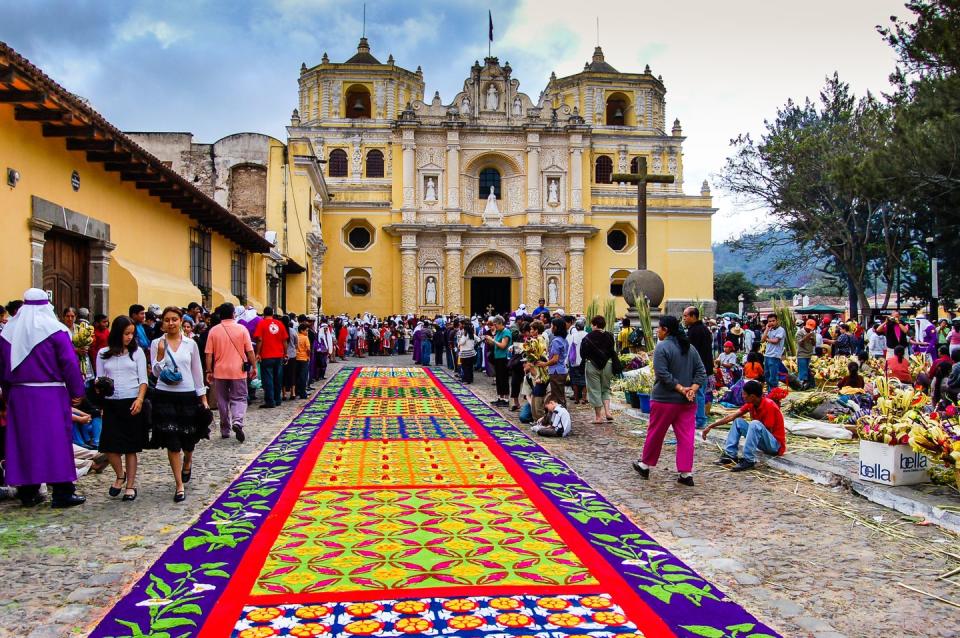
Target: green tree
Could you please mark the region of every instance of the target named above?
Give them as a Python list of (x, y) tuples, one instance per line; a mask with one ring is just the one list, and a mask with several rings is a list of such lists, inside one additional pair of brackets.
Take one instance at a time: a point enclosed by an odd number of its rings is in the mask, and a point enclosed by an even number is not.
[(741, 272), (729, 272), (714, 275), (714, 295), (718, 305), (717, 310), (718, 314), (726, 312), (738, 312), (739, 296), (744, 295), (744, 311), (750, 309), (757, 298), (757, 287)]
[(899, 256), (909, 239), (907, 210), (891, 202), (890, 189), (876, 159), (890, 141), (891, 114), (889, 108), (871, 95), (858, 99), (836, 73), (828, 78), (817, 103), (807, 99), (802, 105), (789, 100), (766, 125), (759, 142), (744, 134), (732, 141), (734, 151), (721, 174), (721, 186), (739, 198), (770, 211), (768, 230), (738, 240), (738, 244), (759, 254), (769, 249), (767, 238), (777, 231), (795, 246), (796, 259), (813, 260), (821, 269), (834, 266), (845, 280), (855, 315), (859, 306), (869, 315), (870, 305), (866, 292), (869, 265), (879, 259), (885, 272), (893, 272), (899, 263)]

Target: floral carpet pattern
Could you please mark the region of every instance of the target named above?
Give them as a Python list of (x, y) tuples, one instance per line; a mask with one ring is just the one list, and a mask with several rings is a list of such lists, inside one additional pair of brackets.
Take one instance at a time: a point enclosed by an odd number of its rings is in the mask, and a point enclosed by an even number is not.
[(442, 370), (365, 367), (342, 369), (204, 514), (169, 549), (90, 634), (96, 638), (179, 638), (215, 636), (242, 638), (364, 636), (483, 636), (487, 638), (589, 636), (767, 638), (777, 635), (655, 542), (568, 468)]

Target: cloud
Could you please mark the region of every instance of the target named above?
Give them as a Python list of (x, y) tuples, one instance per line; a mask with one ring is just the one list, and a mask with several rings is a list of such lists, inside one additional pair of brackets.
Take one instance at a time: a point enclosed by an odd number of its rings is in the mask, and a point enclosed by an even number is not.
[(145, 37), (153, 37), (162, 48), (167, 48), (190, 35), (190, 30), (179, 26), (175, 26), (166, 21), (155, 19), (143, 14), (138, 13), (129, 17), (126, 21), (119, 25), (116, 32), (118, 39), (122, 42), (134, 42)]

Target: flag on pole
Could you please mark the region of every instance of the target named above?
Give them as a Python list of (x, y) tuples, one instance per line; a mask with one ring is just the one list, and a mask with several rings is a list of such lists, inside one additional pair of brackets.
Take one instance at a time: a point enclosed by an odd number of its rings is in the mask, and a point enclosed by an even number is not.
[(493, 40), (494, 29), (492, 19), (492, 11), (488, 10), (489, 24), (489, 34), (488, 38), (491, 43)]

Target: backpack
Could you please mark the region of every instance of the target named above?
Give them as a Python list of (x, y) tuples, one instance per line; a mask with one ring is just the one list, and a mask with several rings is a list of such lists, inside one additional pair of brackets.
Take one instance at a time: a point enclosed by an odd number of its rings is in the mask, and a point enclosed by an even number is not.
[(578, 354), (577, 353), (577, 345), (574, 341), (569, 344), (569, 351), (567, 359), (568, 365), (570, 367), (576, 367), (577, 365)]
[(638, 348), (643, 346), (644, 340), (644, 336), (643, 331), (638, 328), (633, 328), (628, 336), (628, 343), (631, 347)]

